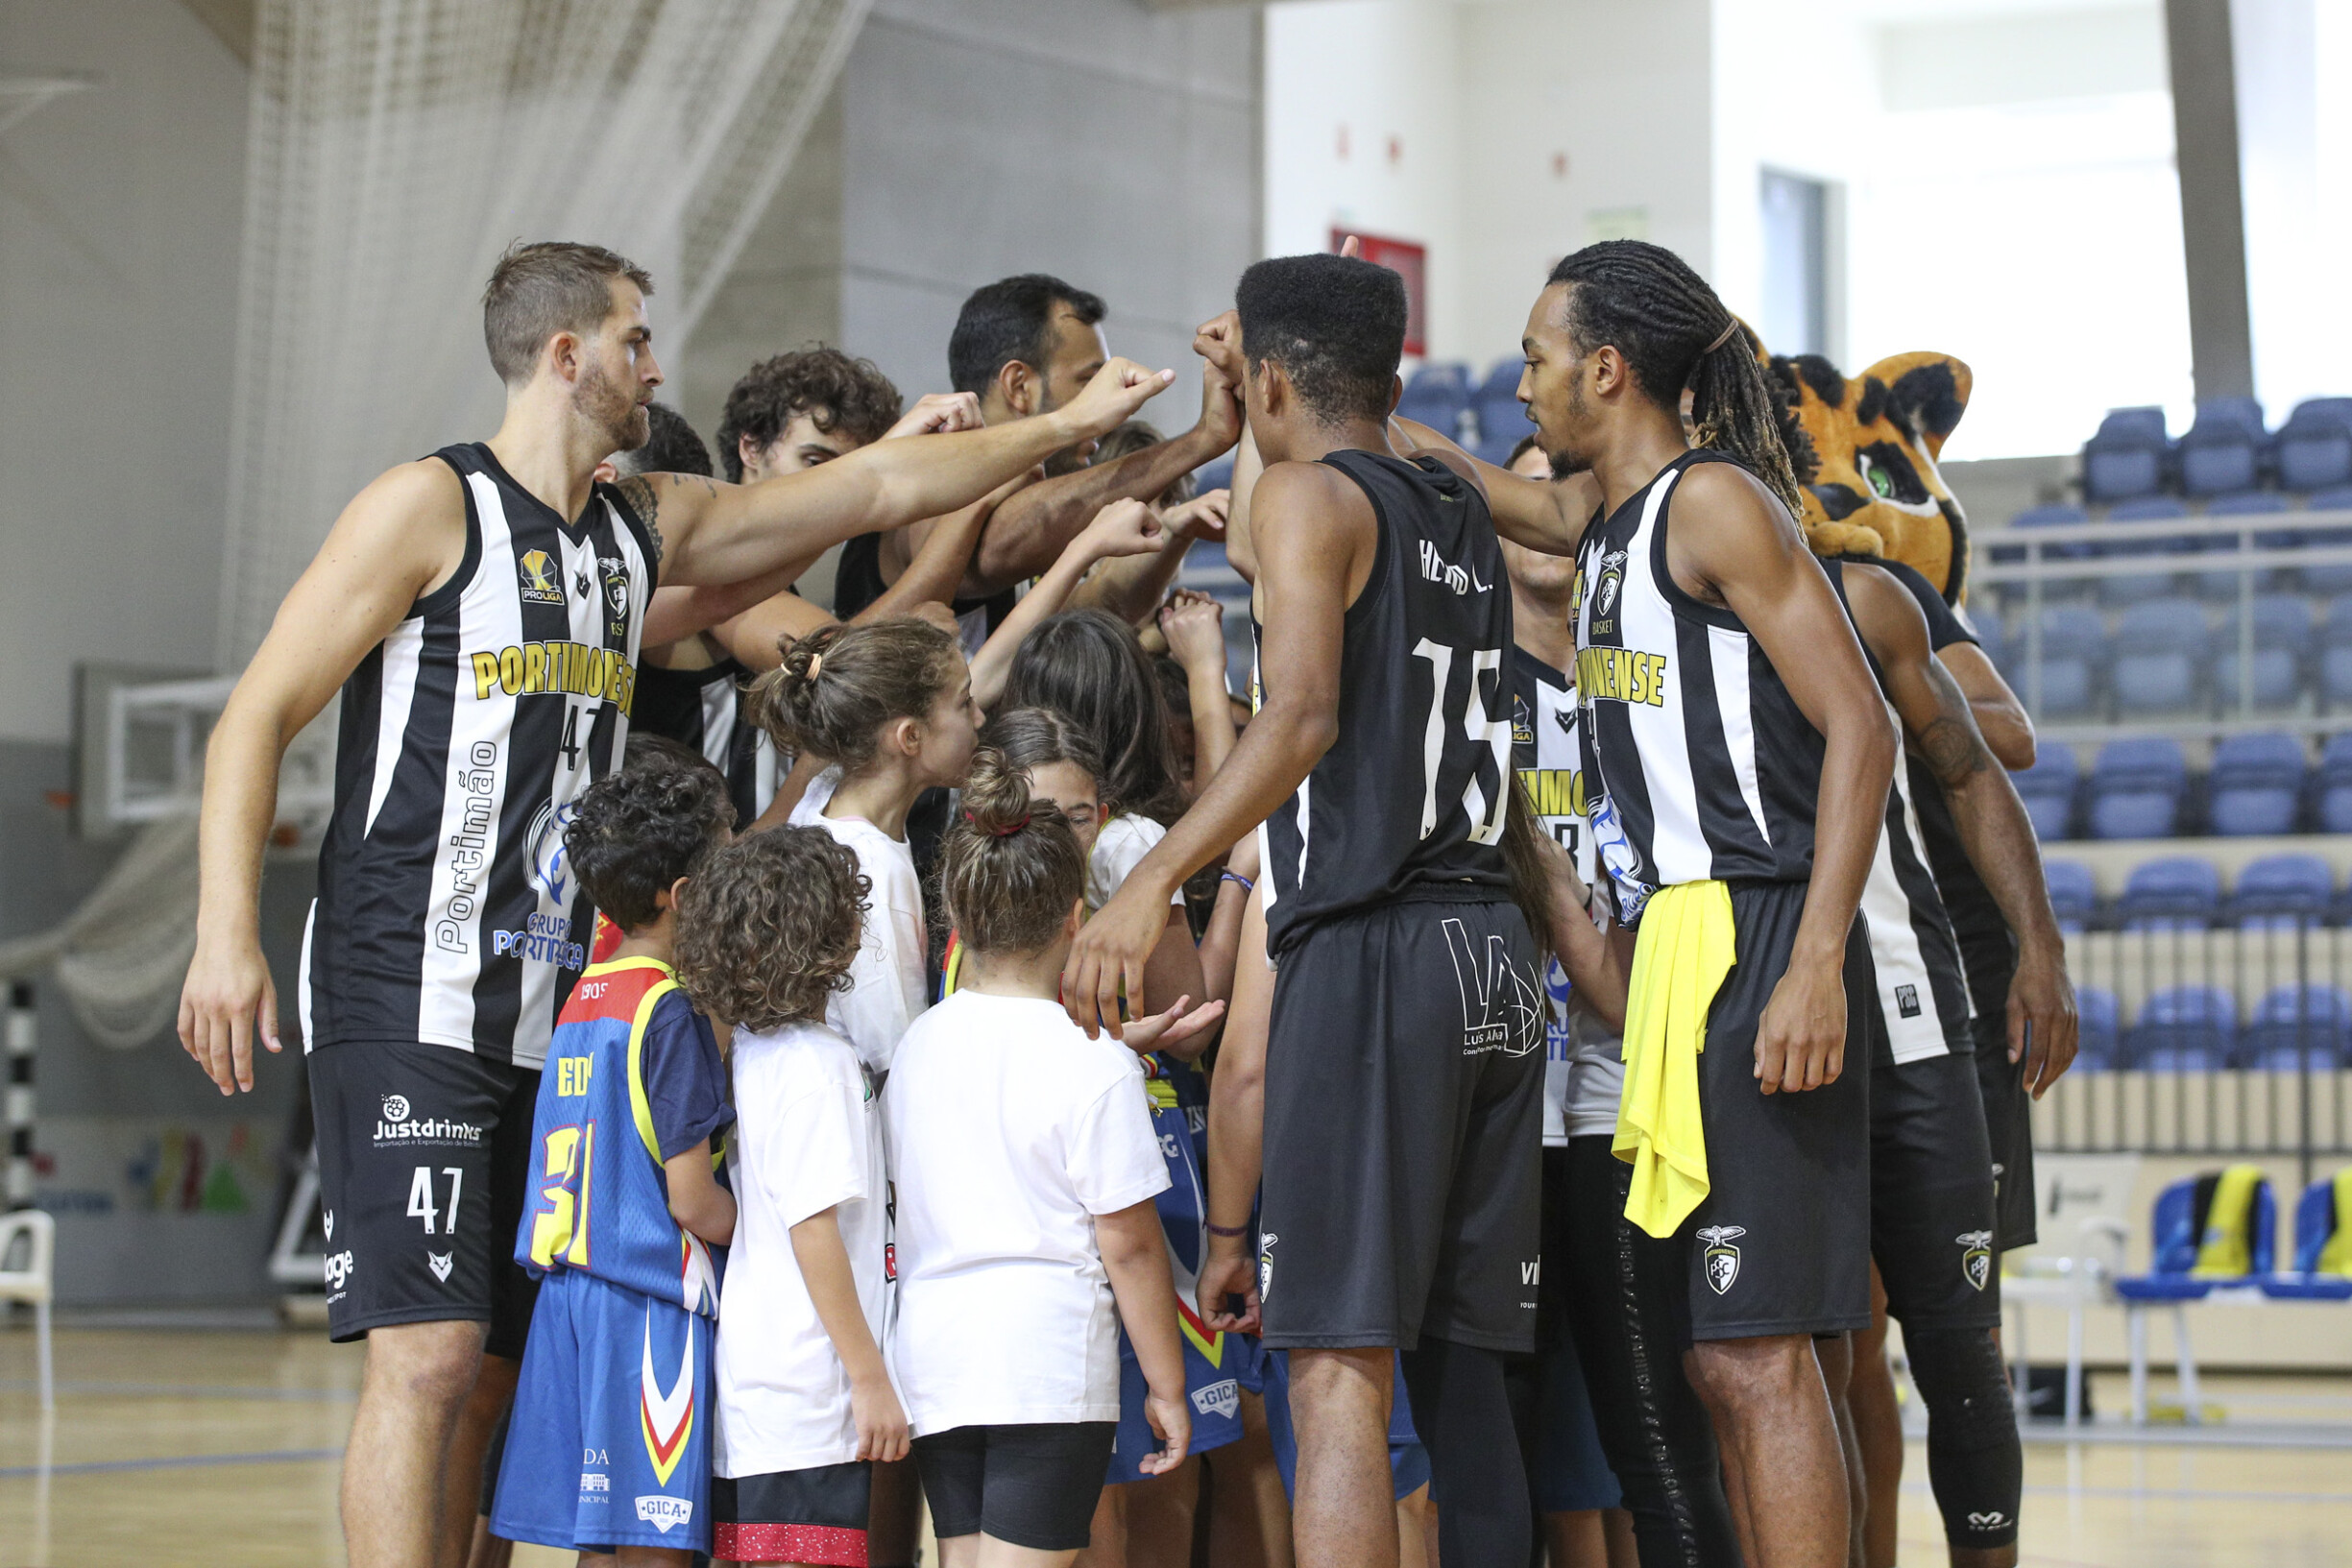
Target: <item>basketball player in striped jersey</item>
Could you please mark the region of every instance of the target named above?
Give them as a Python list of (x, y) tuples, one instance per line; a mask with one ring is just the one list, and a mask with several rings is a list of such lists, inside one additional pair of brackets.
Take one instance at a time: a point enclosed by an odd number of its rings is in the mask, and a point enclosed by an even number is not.
[[(1997, 1334), (2000, 1323), (1995, 1152), (1988, 1140), (1966, 974), (1921, 832), (1929, 801), (1943, 808), (1975, 872), (2017, 937), (2017, 970), (2002, 1024), (2029, 1082), (2043, 1086), (2064, 1072), (2075, 1052), (2077, 1018), (2030, 820), (1980, 735), (1969, 700), (1933, 654), (1927, 604), (1949, 619), (1951, 612), (1918, 573), (1899, 564), (1825, 560), (1911, 748), (1911, 770), (1898, 772), (1864, 902), (1872, 937), (1877, 1006), (1866, 1010), (1872, 1054), (1873, 1252), (1890, 1315), (1903, 1324), (1906, 1358), (1927, 1408), (1929, 1473), (1954, 1568), (2014, 1568), (2023, 1459)], [(1849, 1383), (1825, 1356), (1834, 1396)], [(1882, 1337), (1870, 1338), (1867, 1354), (1882, 1359)]]
[(342, 1487), (347, 1542), (354, 1564), (422, 1564), (460, 1552), (486, 1423), (465, 1405), (484, 1351), (519, 1357), (529, 1299), (506, 1257), (526, 1178), (534, 1082), (557, 1012), (585, 959), (589, 914), (560, 847), (578, 794), (618, 766), (633, 700), (644, 612), (658, 577), (709, 585), (763, 575), (852, 536), (961, 507), (1058, 450), (1114, 428), (1171, 377), (1116, 361), (1057, 414), (1016, 425), (881, 444), (812, 470), (744, 488), (664, 474), (595, 484), (596, 463), (648, 439), (646, 404), (659, 385), (642, 268), (595, 246), (521, 245), (501, 258), (484, 296), (484, 337), (508, 398), (497, 435), (389, 470), (350, 504), (287, 598), (214, 728), (206, 767), (198, 940), (179, 1016), (182, 1042), (226, 1095), (253, 1086), (253, 1039), (278, 1049), (275, 992), (258, 945), (256, 889), (283, 745), (343, 688), (336, 792), (303, 950), (303, 1014), (316, 1117), (332, 1337), (371, 1340)]
[[(1637, 1163), (1627, 1218), (1687, 1247), (1688, 1373), (1716, 1426), (1746, 1560), (1759, 1568), (1831, 1568), (1847, 1560), (1849, 1508), (1841, 1444), (1810, 1341), (1869, 1323), (1868, 1056), (1847, 1050), (1850, 1016), (1867, 1004), (1868, 949), (1858, 912), (1897, 758), (1897, 734), (1862, 652), (1795, 519), (1799, 495), (1778, 426), (1779, 405), (1732, 317), (1709, 286), (1671, 252), (1639, 241), (1605, 241), (1559, 263), (1528, 317), (1520, 395), (1564, 481), (1545, 485), (1480, 465), (1504, 536), (1579, 556), (1578, 676), (1592, 829), (1637, 947), (1617, 1146)], [(1694, 1107), (1674, 1093), (1637, 1094), (1653, 1073), (1689, 1060), (1703, 1017)], [(1687, 392), (1696, 445), (1680, 412)]]

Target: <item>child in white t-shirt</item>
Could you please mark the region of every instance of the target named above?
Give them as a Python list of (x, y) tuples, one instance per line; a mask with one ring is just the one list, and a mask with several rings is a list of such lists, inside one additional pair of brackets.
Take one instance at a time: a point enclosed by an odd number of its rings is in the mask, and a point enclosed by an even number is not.
[(1154, 1198), (1170, 1178), (1152, 1122), (1138, 1049), (1181, 1045), (1217, 1022), (1222, 1003), (1187, 1012), (1188, 1001), (1127, 1025), (1128, 1042), (1086, 1039), (1058, 1004), (1058, 974), (1082, 910), (1086, 857), (1061, 811), (985, 749), (978, 756), (942, 856), (941, 887), (963, 945), (962, 988), (920, 1019), (904, 1039), (884, 1103), (897, 1200), (898, 1316), (890, 1336), (890, 1362), (915, 1433), (914, 1449), (947, 1568), (976, 1564), (983, 1536), (1066, 1563), (1087, 1541), (1120, 1411), (1118, 1325), (1124, 1323), (1150, 1388), (1147, 1415), (1166, 1445), (1144, 1467), (1158, 1474), (1183, 1461), (1191, 1429), (1173, 1288)]
[(878, 1348), (888, 1324), (887, 1183), (872, 1074), (846, 1039), (821, 1022), (831, 991), (858, 954), (864, 882), (853, 852), (817, 829), (786, 827), (755, 834), (719, 853), (691, 889), (678, 942), (680, 977), (701, 1007), (731, 1025), (736, 1130), (727, 1162), (740, 1215), (719, 1305), (713, 1457), (713, 1555), (722, 1561), (865, 1566), (872, 1462), (905, 1459), (909, 1426)]
[(960, 784), (970, 762), (980, 719), (966, 662), (956, 638), (928, 621), (909, 618), (823, 628), (792, 643), (780, 666), (754, 683), (751, 712), (780, 746), (821, 759), (838, 770), (837, 778), (819, 781), (792, 814), (792, 824), (819, 827), (854, 852), (871, 888), (861, 951), (825, 1010), (826, 1024), (850, 1041), (866, 1068), (886, 1075), (900, 1038), (928, 1001), (926, 926), (921, 883), (907, 835), (908, 812), (925, 789)]

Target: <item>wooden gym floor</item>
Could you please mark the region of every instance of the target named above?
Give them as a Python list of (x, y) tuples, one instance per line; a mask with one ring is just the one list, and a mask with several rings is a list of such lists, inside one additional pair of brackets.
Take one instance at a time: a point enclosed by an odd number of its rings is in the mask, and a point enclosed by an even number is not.
[[(73, 1326), (57, 1333), (58, 1411), (53, 1426), (39, 1419), (29, 1326), (0, 1333), (0, 1568), (99, 1563), (318, 1565), (344, 1561), (334, 1509), (338, 1462), (359, 1374), (359, 1348), (329, 1345), (320, 1332)], [(2032, 1568), (2316, 1568), (2352, 1561), (2352, 1383), (2327, 1379), (2209, 1377), (2206, 1396), (2227, 1413), (2215, 1440), (2145, 1442), (2028, 1442), (2022, 1562)], [(1905, 1563), (1942, 1563), (1940, 1525), (1927, 1490), (1924, 1449), (1914, 1441), (1907, 1462), (1901, 1525)], [(2112, 1411), (2123, 1401), (2121, 1377), (2095, 1379), (2095, 1402)], [(569, 1555), (524, 1548), (515, 1561), (535, 1568), (566, 1562)]]

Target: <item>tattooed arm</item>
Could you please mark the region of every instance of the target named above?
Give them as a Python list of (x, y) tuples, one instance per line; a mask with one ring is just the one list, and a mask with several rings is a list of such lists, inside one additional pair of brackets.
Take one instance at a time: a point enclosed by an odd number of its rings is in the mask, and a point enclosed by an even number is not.
[(2038, 1097), (2068, 1068), (2076, 1050), (2077, 1025), (2073, 995), (2065, 969), (2064, 941), (2056, 924), (2032, 827), (2008, 776), (1989, 752), (1968, 698), (1930, 651), (1926, 619), (1909, 594), (1893, 577), (1875, 567), (1849, 562), (1842, 568), (1856, 629), (1884, 672), (1885, 689), (1903, 723), (1907, 743), (1943, 787), (1969, 858), (1994, 897), (2019, 942), (2019, 960), (2007, 1005), (2010, 1060), (2026, 1059), (2025, 1084)]
[(694, 476), (651, 473), (622, 481), (618, 493), (657, 540), (665, 583), (725, 583), (761, 575), (854, 536), (958, 511), (1071, 445), (1107, 433), (1166, 384), (1171, 373), (1153, 373), (1124, 359), (1112, 359), (1078, 396), (1054, 412), (998, 426), (877, 442), (821, 465), (741, 487)]

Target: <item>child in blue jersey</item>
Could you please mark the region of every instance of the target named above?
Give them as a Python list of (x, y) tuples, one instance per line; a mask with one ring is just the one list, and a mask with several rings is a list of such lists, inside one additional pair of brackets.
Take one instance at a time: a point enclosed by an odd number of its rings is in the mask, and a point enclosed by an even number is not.
[(490, 1527), (496, 1536), (615, 1557), (622, 1568), (684, 1565), (709, 1546), (711, 1375), (721, 1249), (735, 1231), (736, 1201), (716, 1178), (713, 1141), (731, 1122), (724, 1064), (709, 1025), (694, 1009), (671, 972), (678, 897), (690, 877), (729, 838), (735, 811), (723, 779), (712, 768), (628, 769), (591, 787), (565, 833), (566, 855), (591, 899), (623, 932), (614, 956), (586, 970), (559, 1016), (541, 1084), (534, 1125), (534, 1169), (515, 1248), (517, 1259), (541, 1280)]
[(785, 1563), (866, 1568), (875, 1462), (905, 1459), (909, 1432), (878, 1347), (888, 1319), (888, 1192), (874, 1073), (847, 1039), (825, 1024), (827, 1004), (859, 954), (867, 885), (855, 852), (816, 827), (785, 827), (757, 833), (716, 855), (690, 888), (681, 919), (678, 964), (683, 981), (713, 1017), (731, 1026), (737, 1122), (730, 1138), (729, 1174), (741, 1208), (721, 1301), (729, 1327), (717, 1343), (713, 1512), (715, 1556), (742, 1564)]

